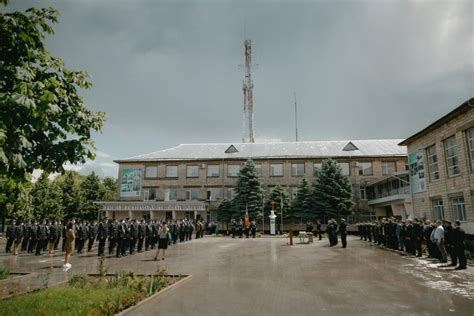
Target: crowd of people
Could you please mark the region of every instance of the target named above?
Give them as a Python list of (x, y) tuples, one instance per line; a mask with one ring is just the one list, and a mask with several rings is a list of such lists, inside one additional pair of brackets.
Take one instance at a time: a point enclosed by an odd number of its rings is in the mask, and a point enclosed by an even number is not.
[(199, 219), (194, 221), (187, 219), (161, 221), (157, 220), (127, 219), (120, 220), (84, 221), (72, 219), (64, 223), (57, 221), (28, 222), (26, 223), (13, 221), (6, 229), (6, 253), (17, 255), (21, 253), (30, 253), (39, 256), (46, 251), (51, 255), (60, 250), (65, 253), (65, 261), (64, 268), (68, 270), (71, 266), (69, 261), (71, 255), (74, 251), (78, 254), (92, 251), (94, 243), (98, 242), (98, 256), (104, 256), (107, 251), (110, 256), (114, 254), (117, 258), (157, 248), (155, 260), (160, 260), (159, 255), (161, 250), (161, 260), (165, 260), (165, 251), (169, 245), (190, 241), (193, 237), (198, 239), (203, 237), (205, 232), (210, 233), (215, 232), (218, 226), (214, 223), (205, 224)]
[(238, 220), (232, 219), (230, 223), (231, 235), (233, 239), (237, 236), (241, 239), (244, 235), (247, 239), (251, 234), (253, 238), (256, 238), (257, 230), (257, 226), (255, 221), (250, 221), (246, 223), (243, 218)]
[(458, 270), (466, 269), (465, 242), (466, 237), (459, 221), (455, 221), (453, 226), (450, 221), (439, 221), (431, 222), (430, 220), (422, 221), (418, 219), (404, 221), (399, 219), (391, 218), (381, 218), (383, 219), (371, 222), (366, 222), (357, 224), (361, 240), (371, 242), (383, 247), (418, 257), (422, 257), (423, 249), (427, 249), (428, 257), (436, 259), (441, 263), (448, 263), (448, 253), (451, 260), (450, 264), (444, 265), (454, 267)]

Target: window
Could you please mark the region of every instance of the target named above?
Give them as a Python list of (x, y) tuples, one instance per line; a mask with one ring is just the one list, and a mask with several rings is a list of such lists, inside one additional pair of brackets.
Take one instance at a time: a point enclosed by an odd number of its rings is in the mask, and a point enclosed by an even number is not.
[(359, 189), (360, 194), (360, 198), (361, 200), (365, 200), (367, 199), (366, 188), (364, 187), (360, 187), (360, 191)]
[(186, 199), (189, 200), (198, 200), (199, 192), (200, 189), (198, 188), (188, 188), (186, 191)]
[(316, 176), (317, 176), (318, 171), (321, 169), (322, 165), (322, 163), (314, 163), (313, 166), (313, 175)]
[(382, 175), (390, 175), (396, 172), (396, 162), (388, 161), (382, 161)]
[(177, 178), (178, 176), (178, 166), (166, 166), (166, 170), (165, 175), (166, 178)]
[(148, 189), (144, 189), (144, 201), (155, 200), (156, 198), (156, 189), (154, 188), (150, 188)]
[(228, 165), (227, 168), (227, 176), (230, 177), (237, 177), (240, 170), (240, 165)]
[(176, 201), (177, 199), (177, 189), (175, 188), (170, 188), (165, 190), (165, 201)]
[(464, 199), (463, 197), (456, 197), (451, 199), (452, 207), (455, 219), (458, 220), (462, 221), (466, 221), (466, 210), (465, 206)]
[(258, 176), (261, 176), (262, 174), (262, 165), (260, 164), (255, 164), (256, 171)]
[(350, 175), (350, 167), (349, 163), (345, 162), (342, 162), (337, 164), (341, 167), (343, 175), (348, 176)]
[(449, 177), (454, 176), (460, 173), (459, 166), (458, 154), (457, 149), (457, 145), (455, 136), (453, 136), (443, 141), (445, 142), (444, 143), (446, 160), (448, 171), (448, 175)]
[(187, 166), (186, 177), (189, 178), (198, 178), (199, 176), (199, 166), (195, 165), (191, 166)]
[(467, 131), (468, 146), (469, 148), (471, 167), (471, 171), (472, 169), (474, 172), (474, 128), (472, 128)]
[(222, 198), (222, 188), (208, 188), (207, 191), (207, 200), (210, 201), (214, 201), (221, 200)]
[(283, 164), (270, 164), (270, 176), (283, 176)]
[(297, 164), (292, 164), (292, 176), (303, 176), (305, 172), (305, 168), (304, 163), (295, 163)]
[(359, 162), (359, 175), (366, 176), (374, 175), (373, 174), (372, 162)]
[(439, 200), (434, 200), (432, 201), (433, 213), (435, 219), (440, 220), (444, 220), (445, 218), (444, 211), (444, 207), (443, 202), (440, 198)]
[(430, 181), (438, 180), (439, 179), (438, 160), (436, 151), (436, 147), (437, 146), (433, 145), (426, 149), (428, 162), (428, 168), (430, 177)]
[(220, 175), (220, 166), (218, 165), (208, 165), (207, 170), (207, 177), (219, 177)]
[(145, 178), (157, 178), (158, 174), (158, 168), (155, 166), (148, 166), (146, 167), (145, 168)]

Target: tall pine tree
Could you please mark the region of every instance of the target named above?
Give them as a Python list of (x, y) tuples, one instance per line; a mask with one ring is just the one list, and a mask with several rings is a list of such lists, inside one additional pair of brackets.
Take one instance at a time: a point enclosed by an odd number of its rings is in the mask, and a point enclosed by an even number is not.
[(233, 206), (233, 218), (243, 218), (245, 215), (245, 211), (248, 206), (249, 214), (251, 219), (255, 219), (257, 214), (262, 208), (262, 202), (264, 194), (261, 183), (254, 164), (252, 160), (247, 160), (243, 167), (240, 169), (235, 190), (236, 195), (232, 202)]
[(308, 220), (315, 219), (316, 215), (315, 209), (313, 203), (313, 198), (311, 185), (309, 181), (305, 178), (303, 178), (299, 185), (296, 198), (292, 201), (291, 214), (291, 220), (295, 222), (302, 221), (304, 222)]
[(338, 218), (351, 214), (353, 208), (352, 191), (348, 178), (343, 174), (340, 166), (333, 159), (328, 159), (323, 161), (321, 168), (317, 172), (317, 177), (314, 184), (313, 191), (313, 202), (319, 218), (323, 218), (324, 216)]

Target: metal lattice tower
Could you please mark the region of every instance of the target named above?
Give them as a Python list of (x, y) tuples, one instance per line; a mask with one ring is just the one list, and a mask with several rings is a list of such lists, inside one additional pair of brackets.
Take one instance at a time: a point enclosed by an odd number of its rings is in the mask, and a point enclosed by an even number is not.
[(251, 78), (251, 66), (252, 68), (251, 59), (251, 40), (246, 39), (244, 42), (245, 52), (245, 78), (243, 82), (243, 98), (244, 122), (243, 126), (244, 130), (243, 143), (254, 143), (253, 122), (253, 82)]

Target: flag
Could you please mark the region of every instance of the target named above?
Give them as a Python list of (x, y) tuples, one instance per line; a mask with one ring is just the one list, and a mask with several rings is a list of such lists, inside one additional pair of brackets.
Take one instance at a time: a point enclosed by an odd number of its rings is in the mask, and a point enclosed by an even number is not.
[(249, 226), (250, 224), (249, 214), (248, 210), (248, 206), (246, 207), (245, 220), (245, 226)]

